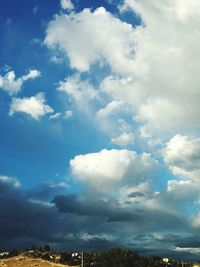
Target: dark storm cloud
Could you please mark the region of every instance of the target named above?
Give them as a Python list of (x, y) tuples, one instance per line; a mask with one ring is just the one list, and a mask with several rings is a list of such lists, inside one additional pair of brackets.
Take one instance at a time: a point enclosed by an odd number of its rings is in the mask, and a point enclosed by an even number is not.
[(64, 183), (54, 184), (49, 183), (45, 183), (45, 184), (40, 185), (35, 188), (30, 190), (27, 192), (29, 196), (30, 197), (38, 199), (47, 201), (54, 198), (57, 195), (65, 192), (67, 187), (68, 186)]
[[(49, 203), (31, 199), (29, 195), (20, 188), (13, 185), (17, 182), (8, 179), (6, 180), (0, 180), (0, 209), (1, 213), (0, 220), (0, 247), (9, 247), (13, 248), (13, 246), (20, 247), (24, 247), (32, 243), (39, 245), (41, 243), (50, 242), (56, 244), (65, 242), (64, 241), (63, 233), (70, 233), (70, 222), (67, 226), (66, 220), (63, 216), (59, 216), (59, 214), (55, 208)], [(74, 220), (75, 224), (77, 222)], [(72, 222), (71, 227), (72, 229)]]
[[(46, 185), (41, 187), (41, 191), (37, 188), (31, 191), (23, 191), (16, 179), (6, 178), (0, 180), (0, 208), (1, 212), (0, 221), (0, 248), (23, 248), (32, 246), (34, 244), (38, 246), (43, 245), (47, 243), (56, 249), (71, 250), (91, 250), (93, 249), (100, 250), (114, 246), (126, 246), (148, 255), (155, 254), (160, 255), (166, 253), (178, 255), (182, 252), (174, 252), (169, 249), (171, 247), (195, 247), (199, 245), (198, 237), (192, 236), (185, 239), (181, 233), (186, 229), (188, 230), (186, 222), (181, 220), (178, 216), (172, 215), (165, 211), (159, 211), (143, 210), (132, 207), (132, 204), (124, 205), (113, 199), (105, 200), (98, 195), (92, 199), (87, 194), (82, 196), (72, 195), (58, 195), (54, 197), (52, 202), (51, 196), (57, 194), (59, 190), (52, 191), (52, 187)], [(162, 238), (153, 234), (155, 231), (162, 232), (171, 231), (177, 229), (178, 235), (168, 234), (162, 235)], [(165, 247), (165, 251), (162, 252), (161, 247)]]
[(91, 216), (95, 216), (105, 218), (110, 222), (117, 221), (136, 221), (139, 219), (139, 215), (136, 215), (132, 213), (125, 209), (122, 209), (118, 203), (114, 200), (107, 200), (109, 201), (95, 199), (91, 200), (90, 198), (86, 197), (82, 197), (80, 198), (75, 195), (59, 195), (61, 196), (56, 196), (53, 201), (55, 204), (58, 210), (63, 213), (74, 213), (80, 215)]
[[(9, 180), (1, 181), (0, 179), (0, 189), (1, 187), (0, 196), (0, 209), (1, 213), (0, 222), (0, 232), (1, 240), (3, 238), (8, 239), (6, 238), (24, 237), (43, 238), (48, 235), (49, 225), (45, 223), (50, 219), (53, 223), (54, 213), (55, 213), (53, 209), (40, 204), (29, 201), (25, 193), (19, 188), (14, 186)], [(45, 229), (41, 233), (41, 228)]]
[[(35, 195), (33, 190), (30, 195), (21, 189), (16, 180), (8, 178), (3, 179), (5, 180), (0, 179), (0, 209), (1, 213), (0, 220), (0, 248), (24, 248), (33, 244), (40, 245), (47, 243), (51, 243), (54, 247), (64, 249), (76, 249), (80, 248), (89, 249), (98, 249), (112, 246), (113, 242), (100, 237), (96, 237), (93, 229), (101, 220), (93, 218), (94, 219), (83, 218), (75, 214), (64, 214), (59, 211), (49, 202), (44, 202), (38, 199), (33, 199), (33, 196), (39, 196), (37, 188)], [(88, 238), (82, 237), (82, 232), (92, 232), (93, 236), (89, 236)], [(51, 187), (48, 193), (48, 185), (45, 189), (46, 196), (51, 196), (52, 191)]]

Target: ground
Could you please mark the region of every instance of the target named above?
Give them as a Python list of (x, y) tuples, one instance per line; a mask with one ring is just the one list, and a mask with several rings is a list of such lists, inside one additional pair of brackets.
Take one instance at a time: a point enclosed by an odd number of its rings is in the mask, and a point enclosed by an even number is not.
[(63, 266), (67, 267), (67, 265), (63, 265), (50, 262), (39, 259), (30, 258), (22, 256), (16, 256), (18, 257), (7, 258), (9, 259), (4, 259), (0, 260), (0, 267), (63, 267)]

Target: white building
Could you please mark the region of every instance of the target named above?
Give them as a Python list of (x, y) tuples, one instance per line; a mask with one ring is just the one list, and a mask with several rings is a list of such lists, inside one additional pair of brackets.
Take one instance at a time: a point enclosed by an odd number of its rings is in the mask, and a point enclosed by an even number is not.
[(0, 252), (0, 257), (8, 256), (9, 254), (9, 252)]
[(169, 261), (169, 258), (162, 258), (163, 263), (169, 263), (170, 259)]

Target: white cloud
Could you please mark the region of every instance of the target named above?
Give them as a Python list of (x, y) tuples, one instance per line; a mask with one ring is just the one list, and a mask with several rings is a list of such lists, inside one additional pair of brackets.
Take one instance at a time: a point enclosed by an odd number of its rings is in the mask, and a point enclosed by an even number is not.
[(133, 61), (133, 47), (134, 43), (133, 38), (133, 31), (131, 25), (123, 22), (116, 18), (102, 7), (97, 9), (93, 12), (88, 9), (84, 9), (81, 13), (72, 13), (68, 15), (57, 15), (54, 20), (49, 23), (46, 33), (46, 37), (44, 43), (51, 48), (57, 48), (65, 53), (65, 54), (69, 59), (71, 67), (81, 71), (89, 71), (92, 64), (99, 62), (107, 62), (113, 70), (122, 73), (131, 73)]
[(98, 127), (104, 132), (108, 134), (109, 135), (111, 139), (111, 143), (116, 144), (120, 146), (126, 146), (129, 144), (133, 143), (134, 139), (134, 135), (132, 132), (131, 126), (123, 119), (120, 116), (125, 117), (125, 115), (127, 115), (129, 110), (128, 107), (124, 107), (124, 102), (120, 101), (113, 100), (100, 109), (96, 112), (96, 119)]
[(60, 3), (62, 9), (67, 10), (73, 10), (74, 6), (72, 2), (70, 1), (72, 0), (61, 0)]
[(134, 142), (134, 135), (131, 131), (130, 133), (122, 133), (121, 135), (114, 138), (111, 138), (111, 142), (114, 144), (121, 146), (126, 146), (130, 144), (133, 144)]
[(199, 122), (198, 120), (200, 112), (199, 103), (200, 96), (199, 89), (200, 77), (198, 73), (200, 56), (198, 44), (200, 40), (199, 26), (200, 24), (198, 7), (199, 3), (195, 0), (191, 1), (171, 0), (166, 2), (160, 1), (143, 1), (126, 0), (124, 4), (140, 15), (144, 25), (136, 27), (133, 38), (135, 51), (134, 60), (134, 69), (129, 78), (112, 76), (106, 78), (101, 87), (116, 100), (123, 100), (126, 106), (128, 104), (134, 107), (134, 116), (140, 124), (147, 124), (149, 130), (155, 134), (159, 131), (172, 132), (174, 133), (188, 131), (194, 131), (199, 128)]
[(0, 179), (1, 183), (9, 184), (16, 188), (20, 187), (20, 183), (19, 182), (16, 178), (5, 176), (0, 175)]
[(43, 206), (49, 208), (53, 208), (54, 206), (54, 204), (48, 201), (44, 201), (42, 200), (29, 198), (28, 201), (28, 202), (32, 203), (36, 205)]
[(27, 74), (20, 77), (21, 78), (16, 78), (15, 72), (12, 70), (10, 70), (3, 76), (0, 75), (0, 88), (6, 91), (11, 95), (18, 93), (21, 89), (25, 81), (29, 80), (30, 79), (34, 79), (40, 76), (42, 74), (37, 70), (30, 70)]
[[(46, 34), (45, 44), (49, 47), (58, 49), (69, 58), (70, 66), (79, 71), (91, 71), (93, 65), (100, 62), (106, 64), (110, 67), (111, 74), (102, 81), (99, 90), (90, 91), (91, 87), (80, 82), (80, 78), (70, 78), (60, 83), (60, 90), (64, 91), (76, 101), (77, 105), (85, 99), (95, 102), (101, 96), (99, 106), (108, 103), (105, 107), (96, 112), (100, 127), (109, 131), (111, 137), (111, 142), (120, 145), (126, 145), (131, 139), (129, 135), (133, 132), (133, 129), (121, 130), (118, 122), (120, 117), (128, 121), (127, 112), (133, 120), (134, 133), (137, 139), (137, 131), (144, 145), (149, 145), (150, 149), (156, 149), (155, 145), (162, 145), (173, 136), (163, 151), (162, 157), (166, 165), (173, 174), (173, 180), (168, 182), (166, 191), (162, 191), (147, 197), (142, 205), (147, 209), (156, 209), (161, 211), (164, 207), (178, 217), (182, 211), (181, 207), (185, 207), (186, 199), (190, 204), (199, 199), (198, 195), (200, 170), (200, 142), (198, 138), (189, 136), (188, 134), (199, 135), (200, 95), (199, 87), (200, 81), (199, 69), (200, 55), (199, 51), (200, 33), (199, 4), (197, 0), (191, 0), (147, 1), (125, 0), (124, 10), (128, 7), (141, 16), (142, 24), (134, 28), (116, 18), (102, 8), (92, 11), (88, 9), (81, 12), (68, 15), (59, 15), (49, 23)], [(94, 187), (98, 187), (102, 190), (109, 189), (120, 183), (124, 186), (130, 182), (130, 173), (140, 181), (140, 175), (135, 175), (134, 161), (127, 152), (115, 152), (119, 150), (102, 150), (101, 152), (84, 155), (80, 155), (71, 160), (71, 166), (73, 174), (78, 179), (86, 182)], [(123, 160), (120, 159), (123, 153)], [(136, 162), (140, 162), (140, 157)]]
[(96, 115), (97, 117), (97, 119), (104, 119), (114, 114), (115, 114), (122, 109), (123, 105), (121, 104), (124, 104), (120, 101), (113, 101), (109, 103), (105, 106), (105, 107), (99, 110), (98, 111)]
[(84, 155), (79, 155), (74, 158), (70, 162), (72, 173), (78, 180), (83, 181), (94, 187), (99, 191), (106, 190), (113, 188), (121, 183), (134, 183), (138, 184), (141, 180), (145, 180), (151, 175), (146, 173), (153, 171), (151, 170), (155, 168), (156, 162), (150, 155), (145, 153), (140, 155), (134, 151), (124, 150), (114, 150), (116, 149), (108, 150), (104, 149), (96, 153), (92, 153)]
[(67, 119), (71, 118), (73, 115), (73, 111), (71, 110), (67, 110), (64, 115), (64, 118)]
[[(99, 93), (87, 79), (83, 80), (81, 79), (80, 75), (74, 75), (69, 77), (64, 80), (59, 82), (57, 89), (58, 91), (63, 92), (68, 96), (68, 100), (72, 103), (74, 109), (77, 110), (92, 122), (94, 122), (96, 111), (96, 109), (95, 104), (99, 101), (100, 95), (99, 97)], [(63, 116), (66, 118), (70, 116), (71, 116), (71, 112), (69, 112)]]
[(41, 117), (48, 113), (52, 113), (53, 111), (53, 110), (50, 106), (46, 104), (46, 101), (43, 93), (38, 93), (38, 94), (29, 98), (13, 98), (11, 103), (9, 115), (12, 116), (14, 113), (19, 112), (23, 112), (28, 114), (37, 120)]
[(58, 90), (66, 93), (71, 97), (77, 102), (86, 101), (90, 99), (94, 99), (98, 98), (98, 94), (97, 92), (91, 85), (87, 80), (81, 80), (79, 75), (75, 75), (67, 78), (63, 81), (60, 81), (58, 86)]
[(140, 105), (137, 116), (136, 115), (134, 119), (139, 122), (145, 122), (149, 124), (151, 128), (156, 129), (161, 129), (170, 131), (170, 128), (172, 124), (171, 119), (173, 118), (176, 123), (173, 128), (179, 127), (180, 128), (181, 126), (179, 122), (180, 122), (180, 118), (182, 118), (182, 110), (179, 109), (175, 104), (171, 102), (166, 99), (158, 98), (159, 99), (155, 98), (153, 100), (149, 99), (147, 103), (143, 105)]
[(179, 191), (181, 187), (187, 187), (193, 184), (192, 183), (192, 182), (188, 180), (179, 180), (181, 181), (175, 180), (169, 180), (168, 182), (168, 186), (167, 190), (170, 192), (172, 192), (176, 190), (178, 188)]
[[(153, 23), (159, 16), (160, 18), (160, 13), (167, 13), (171, 16), (175, 16), (174, 20), (182, 22), (186, 22), (195, 16), (195, 17), (200, 14), (199, 10), (200, 6), (200, 4), (197, 0), (193, 0), (189, 1), (185, 0), (181, 1), (182, 0), (171, 0), (167, 2), (167, 3), (160, 0), (156, 2), (152, 1), (145, 2), (147, 1), (143, 0), (141, 1), (133, 0), (125, 0), (123, 5), (122, 10), (125, 10), (127, 8), (131, 8), (140, 14), (144, 16), (145, 20), (149, 22), (149, 23)], [(153, 14), (157, 17), (156, 18), (149, 15)], [(163, 18), (166, 20), (169, 18)]]
[(143, 143), (146, 142), (148, 146), (149, 146), (151, 150), (154, 147), (163, 145), (162, 144), (162, 142), (160, 138), (156, 137), (153, 136), (152, 131), (151, 132), (147, 125), (143, 126), (140, 126), (138, 130), (139, 130), (139, 136)]
[(176, 207), (177, 203), (179, 205), (180, 202), (183, 207), (186, 203), (188, 203), (194, 204), (195, 201), (197, 203), (200, 199), (200, 184), (196, 183), (195, 181), (187, 180), (169, 180), (168, 182), (167, 193), (169, 198), (173, 198), (175, 200), (176, 204), (174, 204)]
[(134, 104), (132, 103), (137, 103), (137, 99), (139, 99), (140, 95), (138, 91), (137, 93), (137, 88), (134, 88), (134, 86), (133, 81), (131, 77), (125, 77), (119, 78), (118, 76), (112, 75), (107, 77), (101, 82), (101, 83), (100, 87), (102, 92), (111, 97), (117, 101), (122, 101), (122, 99), (127, 106), (127, 104), (130, 106)]
[(54, 114), (52, 114), (49, 118), (49, 119), (54, 120), (55, 120), (61, 117), (62, 115), (62, 113), (58, 112)]
[(63, 113), (59, 112), (53, 114), (48, 118), (51, 120), (56, 120), (60, 118), (64, 119), (68, 119), (72, 117), (73, 113), (73, 111), (72, 110), (68, 110)]
[[(200, 251), (200, 247), (196, 248), (197, 247), (176, 247), (175, 250), (177, 252), (190, 253), (199, 255)], [(193, 265), (196, 266), (198, 265)]]
[(34, 79), (40, 76), (41, 75), (40, 71), (36, 70), (30, 70), (28, 74), (23, 76), (22, 77), (23, 81), (25, 81), (29, 79)]
[(46, 33), (45, 44), (49, 47), (57, 48), (65, 54), (69, 59), (71, 67), (81, 71), (89, 71), (92, 65), (100, 61), (109, 65), (111, 69), (111, 75), (101, 83), (101, 92), (110, 96), (109, 101), (122, 101), (125, 108), (129, 107), (129, 111), (138, 124), (146, 126), (152, 137), (164, 132), (167, 136), (191, 131), (198, 132), (200, 110), (199, 105), (200, 93), (199, 89), (200, 77), (198, 72), (200, 59), (199, 47), (200, 35), (199, 28), (200, 24), (199, 15), (199, 4), (197, 0), (171, 0), (167, 2), (159, 1), (145, 1), (125, 0), (123, 10), (129, 8), (141, 16), (143, 24), (135, 27), (121, 21), (102, 8), (93, 11), (86, 9), (81, 12), (67, 15), (57, 15), (54, 20), (49, 23)]
[(169, 141), (166, 147), (163, 151), (163, 153), (164, 159), (167, 165), (174, 175), (180, 176), (180, 177), (193, 180), (194, 181), (199, 182), (200, 168), (200, 139), (196, 138), (188, 137), (189, 136), (176, 135)]

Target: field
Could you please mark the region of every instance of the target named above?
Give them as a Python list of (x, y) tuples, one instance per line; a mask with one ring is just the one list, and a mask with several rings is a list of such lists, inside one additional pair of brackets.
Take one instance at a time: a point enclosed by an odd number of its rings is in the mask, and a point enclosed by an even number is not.
[(9, 259), (4, 259), (0, 260), (0, 267), (65, 267), (63, 266), (67, 267), (67, 265), (63, 265), (50, 262), (39, 259), (25, 257), (23, 256), (16, 256), (18, 257), (7, 258)]

